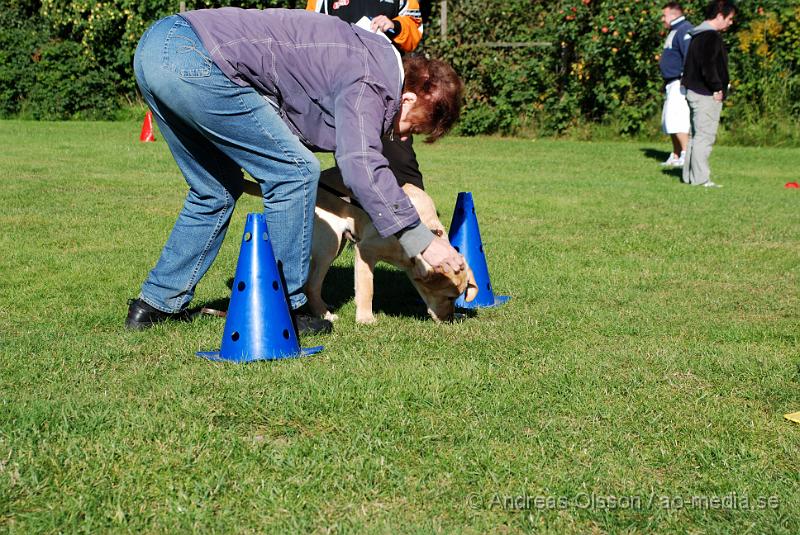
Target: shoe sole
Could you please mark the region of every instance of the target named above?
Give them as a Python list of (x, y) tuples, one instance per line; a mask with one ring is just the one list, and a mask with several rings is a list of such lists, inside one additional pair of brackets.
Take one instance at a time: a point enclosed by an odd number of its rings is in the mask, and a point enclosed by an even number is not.
[(126, 321), (125, 326), (127, 330), (135, 331), (139, 331), (147, 329), (156, 324), (154, 323), (144, 323), (138, 322)]
[(126, 329), (134, 331), (141, 331), (166, 322), (189, 322), (193, 320), (193, 317), (189, 316), (181, 316), (177, 317), (167, 317), (155, 322), (143, 322), (131, 321), (130, 319), (126, 319), (125, 326)]

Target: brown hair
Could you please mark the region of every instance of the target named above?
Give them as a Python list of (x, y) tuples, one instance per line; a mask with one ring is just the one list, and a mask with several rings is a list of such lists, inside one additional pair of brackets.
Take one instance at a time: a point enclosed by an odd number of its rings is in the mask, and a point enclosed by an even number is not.
[(427, 132), (428, 136), (425, 142), (432, 143), (448, 132), (459, 118), (463, 97), (463, 83), (451, 66), (440, 60), (428, 59), (419, 55), (408, 55), (403, 58), (403, 64), (405, 75), (403, 92), (413, 92), (418, 96), (413, 112), (414, 117)]
[(718, 14), (722, 14), (724, 18), (727, 17), (732, 13), (736, 13), (736, 6), (733, 0), (714, 0), (707, 5), (705, 12), (705, 20), (713, 20)]

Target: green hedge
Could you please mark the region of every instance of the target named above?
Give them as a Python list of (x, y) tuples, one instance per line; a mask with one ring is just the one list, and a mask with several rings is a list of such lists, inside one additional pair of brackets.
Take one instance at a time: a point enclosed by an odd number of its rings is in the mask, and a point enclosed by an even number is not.
[(37, 52), (41, 44), (47, 40), (47, 30), (42, 19), (35, 17), (35, 13), (27, 13), (18, 6), (12, 4), (9, 9), (0, 9), (0, 116), (6, 117), (11, 116), (19, 112), (21, 104), (34, 86), (35, 70), (35, 62), (38, 58)]
[[(433, 17), (427, 24), (423, 52), (450, 60), (467, 82), (467, 102), (460, 129), (463, 134), (514, 133), (531, 126), (542, 132), (561, 132), (586, 123), (610, 123), (620, 134), (636, 134), (660, 111), (662, 86), (657, 63), (665, 33), (660, 21), (663, 0), (504, 0), (500, 2), (476, 2), (472, 0), (448, 0), (448, 37), (443, 39), (439, 32), (439, 0), (432, 1)], [(119, 0), (107, 3), (81, 0), (6, 1), (0, 19), (0, 116), (24, 116), (44, 119), (113, 117), (118, 103), (138, 99), (130, 64), (138, 38), (151, 22), (178, 10), (178, 0)], [(733, 89), (725, 119), (749, 125), (759, 121), (779, 125), (800, 117), (800, 0), (740, 1), (736, 24), (725, 37), (730, 49)], [(186, 1), (187, 9), (236, 5), (244, 7), (304, 7), (305, 0), (219, 1)], [(684, 1), (691, 22), (700, 23), (705, 0)], [(503, 47), (497, 43), (517, 43), (525, 46)]]
[[(153, 21), (179, 11), (180, 1), (150, 0), (119, 0), (104, 2), (84, 0), (45, 0), (41, 1), (5, 0), (6, 5), (0, 11), (0, 109), (0, 117), (19, 116), (41, 119), (63, 119), (80, 118), (111, 119), (121, 102), (134, 100), (138, 97), (132, 67), (133, 55), (140, 36)], [(194, 9), (235, 5), (248, 8), (279, 7), (297, 7), (298, 0), (187, 1), (186, 9)]]

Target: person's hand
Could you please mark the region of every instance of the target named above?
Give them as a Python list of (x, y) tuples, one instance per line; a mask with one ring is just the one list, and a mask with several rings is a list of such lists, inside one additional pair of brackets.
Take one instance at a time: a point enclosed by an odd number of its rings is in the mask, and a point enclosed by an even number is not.
[(722, 90), (720, 90), (713, 93), (713, 98), (718, 102), (722, 102), (723, 100), (724, 94)]
[(448, 241), (440, 237), (436, 237), (421, 254), (422, 258), (437, 272), (444, 273), (452, 272), (457, 273), (466, 269), (466, 263), (463, 257), (452, 247)]
[(378, 15), (371, 20), (371, 30), (374, 32), (379, 30), (385, 32), (394, 28), (394, 22), (386, 16), (382, 15)]

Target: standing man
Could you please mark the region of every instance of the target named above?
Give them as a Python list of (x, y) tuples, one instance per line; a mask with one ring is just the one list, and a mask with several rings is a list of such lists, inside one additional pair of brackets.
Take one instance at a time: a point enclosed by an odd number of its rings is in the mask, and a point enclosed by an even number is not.
[[(422, 40), (423, 27), (419, 0), (307, 0), (306, 10), (332, 15), (352, 24), (358, 24), (364, 18), (368, 19), (372, 32), (382, 32), (395, 46), (401, 54), (413, 52)], [(398, 137), (389, 135), (382, 139), (382, 154), (388, 160), (389, 166), (400, 185), (410, 183), (424, 190), (423, 179), (414, 149), (412, 136), (402, 140)], [(338, 168), (323, 171), (322, 182), (330, 185), (340, 183)]]
[(723, 101), (726, 97), (729, 85), (728, 58), (721, 34), (732, 25), (736, 9), (732, 0), (713, 0), (706, 9), (704, 22), (689, 32), (692, 37), (687, 55), (682, 82), (687, 91), (686, 97), (691, 111), (691, 137), (685, 158), (686, 162), (683, 168), (682, 181), (687, 184), (708, 187), (721, 187), (710, 180), (709, 157), (716, 138)]
[(681, 85), (681, 78), (691, 37), (688, 32), (692, 27), (691, 23), (685, 18), (682, 7), (678, 2), (668, 2), (662, 9), (662, 22), (669, 31), (663, 49), (659, 64), (665, 87), (665, 100), (662, 113), (662, 131), (671, 136), (672, 144), (672, 152), (668, 158), (662, 165), (679, 167), (684, 165), (685, 152), (688, 144), (690, 124), (690, 111), (686, 101), (685, 90)]

